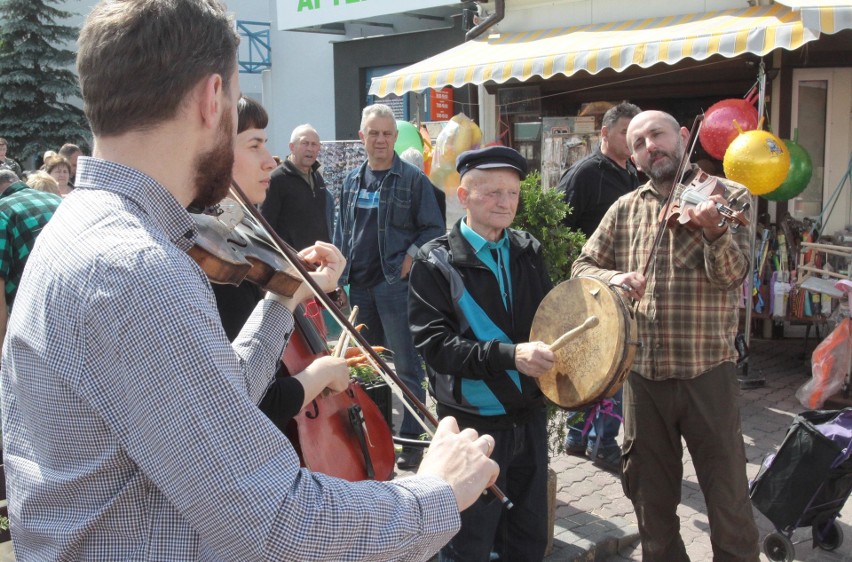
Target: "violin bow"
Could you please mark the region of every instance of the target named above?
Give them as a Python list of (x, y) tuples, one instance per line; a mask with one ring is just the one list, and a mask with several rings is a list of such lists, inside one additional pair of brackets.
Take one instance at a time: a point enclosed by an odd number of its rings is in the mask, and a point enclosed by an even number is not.
[(685, 150), (681, 157), (676, 170), (672, 187), (665, 201), (663, 212), (660, 220), (655, 238), (642, 272), (643, 277), (647, 278), (647, 274), (649, 269), (667, 226), (668, 215), (677, 186), (680, 184), (693, 151), (697, 142), (699, 133), (704, 119), (704, 113), (696, 115), (687, 141)]
[[(342, 328), (348, 332), (383, 378), (392, 381), (409, 401), (403, 400), (403, 404), (411, 411), (411, 405), (415, 406), (428, 422), (437, 428), (438, 420), (404, 383), (399, 377), (348, 320), (346, 316), (310, 275), (297, 251), (279, 236), (255, 206), (251, 204), (243, 191), (233, 179), (231, 180), (232, 191), (247, 212), (264, 231), (269, 240), (297, 271), (311, 289), (315, 297), (319, 299)], [(508, 510), (514, 506), (498, 486), (492, 485), (487, 488)], [(427, 432), (430, 436), (434, 433), (424, 425)]]

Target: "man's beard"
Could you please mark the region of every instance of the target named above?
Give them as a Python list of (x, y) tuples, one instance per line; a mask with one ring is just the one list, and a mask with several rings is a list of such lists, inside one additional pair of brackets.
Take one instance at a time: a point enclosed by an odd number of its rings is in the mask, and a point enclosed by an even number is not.
[(234, 160), (234, 147), (233, 124), (229, 111), (224, 111), (218, 129), (217, 139), (214, 148), (197, 156), (194, 163), (195, 171), (195, 189), (196, 195), (190, 206), (196, 208), (204, 209), (216, 204), (226, 196), (230, 185)]
[(649, 166), (649, 170), (645, 171), (646, 174), (656, 186), (669, 185), (673, 185), (678, 166), (684, 151), (684, 143), (682, 138), (678, 137), (677, 145), (673, 151), (656, 151), (652, 154), (648, 154), (651, 160), (658, 154), (665, 154), (668, 158), (656, 165)]

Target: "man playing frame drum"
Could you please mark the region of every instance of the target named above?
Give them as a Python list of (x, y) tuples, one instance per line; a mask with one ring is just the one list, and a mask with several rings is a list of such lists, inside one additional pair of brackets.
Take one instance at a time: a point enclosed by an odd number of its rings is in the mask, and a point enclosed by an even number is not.
[(510, 511), (489, 497), (483, 497), (463, 514), (460, 532), (439, 552), (441, 561), (487, 562), (493, 550), (504, 560), (541, 561), (548, 537), (546, 508), (547, 450), (546, 419), (542, 395), (533, 380), (552, 368), (555, 354), (542, 342), (529, 342), (530, 326), (539, 303), (551, 287), (538, 240), (526, 232), (510, 229), (519, 202), (520, 181), (527, 174), (527, 162), (515, 149), (497, 146), (463, 153), (456, 164), (462, 180), (457, 195), (467, 215), (455, 224), (451, 232), (421, 247), (410, 274), (409, 318), (415, 345), (427, 364), (431, 392), (436, 397), (438, 417), (455, 416), (462, 426), (488, 432), (496, 442), (490, 457), (501, 467), (497, 483), (515, 503)]

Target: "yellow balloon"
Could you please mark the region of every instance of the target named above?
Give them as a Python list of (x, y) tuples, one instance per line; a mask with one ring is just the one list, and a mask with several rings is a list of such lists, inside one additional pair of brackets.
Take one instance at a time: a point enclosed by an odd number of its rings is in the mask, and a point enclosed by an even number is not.
[(772, 192), (786, 179), (790, 165), (790, 154), (784, 142), (773, 134), (762, 130), (753, 130), (742, 133), (733, 140), (726, 150), (723, 162), (723, 166), (726, 177), (742, 184), (754, 195), (760, 195)]

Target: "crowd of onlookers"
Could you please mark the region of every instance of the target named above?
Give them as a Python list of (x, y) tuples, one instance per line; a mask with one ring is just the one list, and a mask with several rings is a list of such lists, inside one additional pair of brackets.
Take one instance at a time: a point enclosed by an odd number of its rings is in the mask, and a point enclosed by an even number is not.
[(82, 151), (78, 145), (70, 143), (64, 144), (58, 151), (48, 150), (37, 160), (33, 170), (23, 170), (20, 164), (13, 159), (7, 156), (8, 143), (5, 138), (0, 137), (0, 170), (7, 169), (12, 171), (31, 188), (65, 197), (74, 188), (73, 181), (76, 172), (77, 160)]

